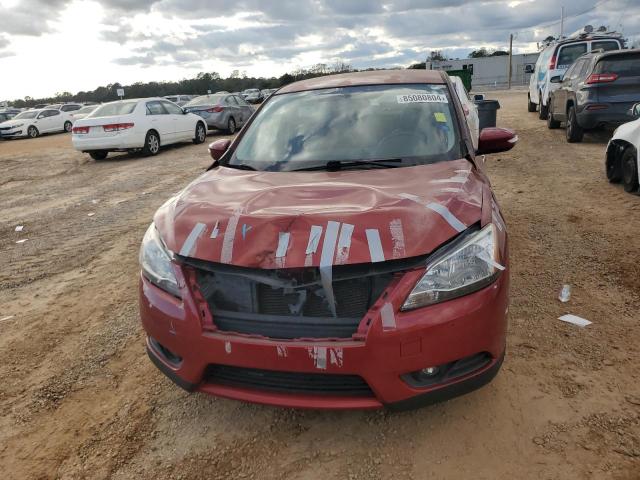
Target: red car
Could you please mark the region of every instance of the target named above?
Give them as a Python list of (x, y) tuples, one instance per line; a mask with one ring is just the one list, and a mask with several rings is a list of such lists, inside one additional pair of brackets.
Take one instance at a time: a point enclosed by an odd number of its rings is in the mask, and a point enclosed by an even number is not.
[(252, 402), (302, 408), (409, 408), (464, 394), (489, 382), (498, 372), (504, 358), (508, 303), (509, 271), (506, 227), (478, 154), (510, 150), (518, 139), (512, 131), (494, 128), (481, 132), (478, 152), (474, 151), (461, 104), (447, 75), (438, 71), (400, 70), (333, 75), (287, 85), (268, 99), (233, 142), (220, 139), (209, 146), (214, 162), (210, 169), (159, 208), (141, 246), (140, 312), (150, 358), (163, 373), (184, 389)]

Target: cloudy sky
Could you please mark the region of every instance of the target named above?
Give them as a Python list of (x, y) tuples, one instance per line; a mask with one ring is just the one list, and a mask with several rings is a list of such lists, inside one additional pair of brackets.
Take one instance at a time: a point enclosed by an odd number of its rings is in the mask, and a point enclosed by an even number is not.
[(342, 60), (357, 68), (404, 66), (423, 60), (430, 50), (437, 49), (452, 57), (465, 57), (472, 50), (481, 47), (506, 49), (510, 31), (515, 33), (514, 49), (518, 52), (536, 51), (536, 42), (559, 31), (560, 5), (566, 5), (565, 32), (572, 32), (586, 24), (605, 25), (623, 32), (633, 41), (640, 41), (640, 0), (253, 0), (104, 0), (99, 2), (80, 0), (0, 0), (0, 99), (47, 96), (62, 91), (77, 92), (116, 82), (126, 84), (138, 81), (173, 80), (193, 76), (201, 71), (216, 71), (225, 77), (236, 69), (250, 76), (277, 76), (297, 68)]

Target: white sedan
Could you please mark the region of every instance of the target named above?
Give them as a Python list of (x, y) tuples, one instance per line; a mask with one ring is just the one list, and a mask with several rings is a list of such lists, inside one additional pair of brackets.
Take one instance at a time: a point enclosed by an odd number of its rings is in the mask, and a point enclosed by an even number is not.
[(156, 155), (162, 146), (180, 142), (192, 141), (197, 144), (205, 142), (206, 136), (206, 125), (200, 116), (186, 112), (174, 103), (162, 98), (141, 99), (123, 100), (104, 104), (83, 119), (74, 122), (72, 133), (72, 142), (75, 149), (89, 154), (94, 160), (103, 160), (111, 151), (142, 151), (144, 155)]
[(71, 121), (75, 123), (78, 120), (85, 118), (101, 105), (89, 105), (81, 108), (69, 114), (71, 118)]
[(640, 164), (640, 103), (636, 103), (630, 110), (630, 119), (635, 118), (636, 120), (625, 123), (616, 129), (607, 147), (606, 156), (606, 173), (609, 181), (613, 183), (622, 182), (626, 192), (640, 194), (640, 184), (639, 180)]
[(46, 108), (37, 110), (30, 110), (20, 113), (11, 119), (0, 124), (0, 137), (5, 138), (16, 138), (25, 137), (34, 138), (44, 133), (71, 131), (72, 123), (67, 116), (57, 109)]

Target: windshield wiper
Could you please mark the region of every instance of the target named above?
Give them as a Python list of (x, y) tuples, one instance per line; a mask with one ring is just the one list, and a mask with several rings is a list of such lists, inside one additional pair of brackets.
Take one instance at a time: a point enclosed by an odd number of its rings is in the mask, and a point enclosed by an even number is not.
[(229, 168), (233, 168), (241, 170), (254, 171), (258, 170), (257, 169), (249, 165), (245, 164), (226, 164), (222, 166), (224, 166)]
[[(399, 158), (393, 159), (370, 160), (354, 161), (344, 161), (336, 160), (330, 161), (325, 164), (291, 170), (292, 171), (315, 171), (319, 170), (336, 171), (345, 168), (357, 167), (362, 165), (373, 166), (381, 168), (396, 168), (400, 166), (393, 163), (401, 163), (403, 160)], [(392, 162), (391, 164), (386, 162)]]

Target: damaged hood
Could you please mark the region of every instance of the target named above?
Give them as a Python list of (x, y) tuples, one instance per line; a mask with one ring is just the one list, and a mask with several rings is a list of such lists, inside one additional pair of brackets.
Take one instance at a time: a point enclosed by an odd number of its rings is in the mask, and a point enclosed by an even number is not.
[(468, 160), (460, 160), (412, 167), (321, 172), (255, 172), (219, 167), (204, 174), (163, 205), (156, 214), (154, 220), (161, 236), (169, 249), (182, 256), (213, 262), (263, 269), (365, 263), (413, 257), (428, 254), (445, 242), (481, 219), (484, 179)]

